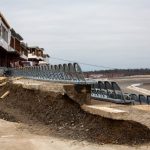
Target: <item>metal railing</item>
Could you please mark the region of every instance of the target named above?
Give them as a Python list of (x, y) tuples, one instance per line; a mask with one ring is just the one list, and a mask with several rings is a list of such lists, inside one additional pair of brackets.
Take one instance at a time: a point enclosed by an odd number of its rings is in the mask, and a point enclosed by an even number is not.
[(50, 65), (45, 65), (30, 67), (14, 68), (10, 68), (11, 76), (19, 76), (32, 79), (43, 80), (59, 82), (73, 83), (84, 84), (86, 83), (84, 76), (80, 67), (77, 63), (72, 63), (74, 64), (69, 63), (69, 64)]

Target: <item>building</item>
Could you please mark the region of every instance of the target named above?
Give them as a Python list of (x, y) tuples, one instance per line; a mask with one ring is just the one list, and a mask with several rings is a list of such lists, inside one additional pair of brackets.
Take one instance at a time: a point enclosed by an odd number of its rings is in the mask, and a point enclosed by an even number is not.
[(43, 61), (44, 60), (43, 55), (43, 53), (44, 49), (42, 48), (37, 47), (39, 46), (35, 46), (33, 47), (29, 47), (28, 54), (28, 61), (32, 62), (32, 65), (38, 65), (39, 63), (39, 61)]
[(39, 61), (39, 63), (40, 65), (49, 64), (49, 60), (50, 56), (48, 54), (44, 53), (43, 56), (43, 61)]
[(49, 60), (50, 56), (47, 54), (45, 52), (44, 48), (40, 48), (37, 46), (33, 46), (35, 47), (29, 47), (28, 52), (28, 61), (33, 62), (31, 63), (34, 67), (34, 65), (49, 64)]
[(0, 12), (0, 67), (3, 67), (8, 65), (7, 59), (9, 51), (10, 51), (10, 48), (9, 44), (10, 46), (10, 41), (11, 35), (10, 26), (2, 14)]
[(15, 30), (10, 28), (10, 26), (2, 14), (0, 12), (0, 67), (8, 67), (15, 66), (15, 63), (18, 62), (18, 63), (23, 60), (27, 60), (28, 58), (28, 51), (26, 45), (25, 45), (22, 43), (23, 39)]
[(29, 47), (26, 43), (23, 42), (23, 39), (21, 35), (16, 32), (13, 28), (11, 28), (7, 21), (1, 13), (0, 14), (0, 67), (17, 67), (24, 66), (25, 62), (31, 62), (31, 65), (39, 65), (41, 61), (42, 62), (45, 64), (49, 63), (49, 55), (44, 53), (44, 49), (37, 46), (33, 47)]
[(11, 51), (10, 52), (10, 56), (8, 60), (8, 63), (11, 64), (13, 65), (11, 66), (15, 66), (15, 63), (19, 63), (19, 65), (21, 65), (21, 61), (27, 61), (28, 59), (28, 50), (27, 43), (26, 45), (23, 41), (23, 38), (17, 33), (16, 32), (14, 29), (11, 29), (11, 34), (10, 47)]
[(28, 45), (23, 42), (21, 42), (21, 48), (20, 55), (20, 59), (24, 60), (22, 61), (27, 61), (28, 59), (28, 53), (29, 49)]

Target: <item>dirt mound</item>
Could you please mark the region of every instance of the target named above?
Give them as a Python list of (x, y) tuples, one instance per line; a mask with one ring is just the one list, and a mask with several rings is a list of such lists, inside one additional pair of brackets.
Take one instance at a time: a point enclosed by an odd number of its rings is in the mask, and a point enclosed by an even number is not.
[(8, 84), (5, 86), (0, 88), (0, 95), (8, 90), (11, 92), (5, 99), (0, 102), (0, 106), (3, 105), (7, 106), (8, 108), (19, 109), (34, 118), (36, 117), (39, 121), (49, 126), (54, 132), (50, 134), (52, 134), (59, 137), (72, 139), (79, 140), (85, 140), (90, 142), (101, 143), (107, 143), (128, 144), (140, 144), (146, 142), (150, 142), (150, 130), (143, 126), (139, 124), (134, 122), (124, 121), (117, 121), (103, 118), (99, 116), (92, 115), (85, 112), (81, 109), (79, 105), (70, 99), (66, 95), (62, 95), (58, 93), (50, 92), (42, 92), (40, 91), (23, 89), (21, 85), (14, 85)]
[(5, 112), (0, 111), (0, 119), (7, 120), (5, 121), (17, 122), (17, 121), (15, 117)]

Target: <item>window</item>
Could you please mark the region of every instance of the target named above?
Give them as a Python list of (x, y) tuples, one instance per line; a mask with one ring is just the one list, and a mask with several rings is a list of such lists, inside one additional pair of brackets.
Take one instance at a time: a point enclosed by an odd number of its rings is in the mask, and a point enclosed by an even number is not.
[(0, 37), (2, 37), (2, 25), (0, 25)]
[(1, 31), (2, 35), (2, 37), (8, 44), (8, 33), (4, 27), (3, 26), (1, 27), (2, 33)]

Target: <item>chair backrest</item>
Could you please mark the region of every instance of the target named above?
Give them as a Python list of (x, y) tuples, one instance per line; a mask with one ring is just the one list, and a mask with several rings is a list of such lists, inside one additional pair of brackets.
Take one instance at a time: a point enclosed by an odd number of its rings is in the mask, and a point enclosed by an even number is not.
[(115, 82), (111, 82), (112, 87), (114, 90), (121, 91), (121, 89), (117, 83)]
[(148, 94), (147, 98), (147, 102), (150, 106), (150, 96)]
[(104, 84), (106, 89), (109, 90), (113, 90), (111, 83), (107, 81), (105, 81)]
[(64, 65), (60, 64), (58, 66), (60, 72), (64, 72), (63, 66)]
[(111, 82), (112, 87), (116, 96), (116, 99), (119, 99), (124, 100), (125, 98), (121, 89), (117, 83), (115, 82)]
[(143, 104), (147, 104), (147, 99), (144, 95), (140, 94), (139, 97), (140, 103)]
[(77, 81), (78, 79), (77, 73), (73, 65), (74, 64), (69, 63), (68, 65), (69, 69), (69, 73), (72, 79), (73, 80)]
[(132, 103), (136, 104), (140, 104), (141, 103), (139, 99), (139, 96), (135, 94), (132, 93), (129, 95), (131, 100), (134, 100), (134, 102)]
[(101, 90), (106, 88), (105, 87), (105, 86), (103, 82), (102, 81), (98, 81), (98, 86)]
[(73, 66), (79, 81), (85, 82), (85, 79), (83, 74), (81, 68), (78, 63), (74, 63)]
[(66, 80), (71, 80), (71, 78), (69, 74), (69, 68), (67, 64), (63, 64), (63, 68), (65, 69), (63, 69), (65, 74)]
[(95, 89), (99, 89), (98, 83), (94, 83), (94, 87)]

